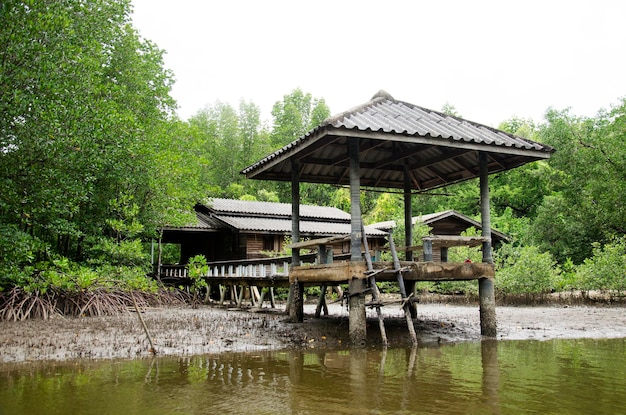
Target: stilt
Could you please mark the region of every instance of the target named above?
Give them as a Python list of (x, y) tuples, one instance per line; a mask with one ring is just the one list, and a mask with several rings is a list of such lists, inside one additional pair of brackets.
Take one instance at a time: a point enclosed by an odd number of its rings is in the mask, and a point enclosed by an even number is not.
[[(479, 152), (480, 186), (481, 219), (482, 235), (487, 239), (483, 242), (482, 251), (483, 255), (482, 262), (492, 264), (493, 262), (491, 240), (490, 205), (488, 174), (489, 157), (487, 153)], [(497, 333), (497, 327), (495, 301), (494, 280), (489, 278), (481, 278), (479, 281), (479, 293), (481, 334), (485, 336), (496, 337)]]
[(272, 309), (276, 308), (275, 298), (274, 289), (273, 287), (269, 287), (270, 299), (270, 304)]
[(255, 286), (250, 286), (250, 292), (251, 302), (253, 306), (256, 306), (259, 301), (261, 297), (261, 295), (259, 292), (258, 288)]
[[(363, 262), (361, 249), (362, 239), (362, 227), (360, 199), (360, 177), (359, 154), (359, 139), (350, 137), (348, 141), (350, 193), (351, 226), (350, 241), (351, 263)], [(365, 301), (366, 281), (361, 275), (351, 277), (349, 284), (349, 332), (351, 343), (357, 347), (363, 347), (366, 343), (366, 334), (367, 334)]]
[(303, 322), (304, 318), (304, 312), (303, 308), (304, 304), (303, 300), (304, 288), (302, 283), (296, 281), (291, 284), (292, 300), (292, 305), (289, 309), (289, 318), (291, 322)]
[(364, 347), (366, 343), (366, 324), (365, 301), (366, 282), (365, 279), (354, 278), (349, 281), (349, 332), (352, 344), (356, 347)]
[(497, 333), (496, 311), (494, 287), (493, 279), (489, 278), (481, 278), (479, 281), (480, 318), (481, 334), (485, 336), (496, 337)]
[(265, 299), (266, 289), (262, 287), (261, 287), (259, 296), (258, 307), (257, 307), (259, 310), (262, 309), (264, 300)]
[[(327, 284), (322, 284), (320, 287), (320, 295), (318, 303), (316, 308), (315, 315), (316, 319), (320, 317), (322, 310), (324, 311), (324, 315), (328, 315), (328, 308), (326, 300)], [(333, 262), (333, 250), (332, 246), (320, 245), (318, 248), (318, 264), (329, 264)]]
[(328, 307), (326, 301), (326, 296), (327, 286), (326, 284), (322, 284), (320, 288), (320, 295), (316, 308), (315, 314), (315, 318), (320, 318), (322, 310), (324, 311), (324, 315), (328, 315)]
[(225, 285), (220, 284), (219, 286), (220, 298), (220, 303), (219, 301), (220, 306), (223, 306), (225, 299), (227, 289)]
[(404, 311), (407, 324), (411, 339), (413, 345), (417, 345), (417, 338), (414, 327), (412, 317), (411, 319), (410, 304), (411, 300), (407, 295), (401, 269), (400, 264), (394, 242), (393, 243), (393, 238), (390, 233), (389, 240), (390, 248), (392, 255), (394, 266), (397, 276), (397, 278), (403, 303), (402, 307)]
[(237, 298), (237, 300), (236, 304), (237, 308), (241, 308), (245, 291), (245, 287), (241, 285), (239, 295)]
[(363, 236), (363, 240), (367, 270), (369, 277), (370, 287), (372, 291), (372, 300), (373, 304), (376, 308), (377, 315), (379, 324), (379, 328), (383, 345), (385, 348), (388, 344), (388, 339), (387, 339), (383, 316), (381, 308), (382, 305), (380, 301), (380, 293), (376, 283), (373, 267), (372, 260), (364, 227), (362, 229)]

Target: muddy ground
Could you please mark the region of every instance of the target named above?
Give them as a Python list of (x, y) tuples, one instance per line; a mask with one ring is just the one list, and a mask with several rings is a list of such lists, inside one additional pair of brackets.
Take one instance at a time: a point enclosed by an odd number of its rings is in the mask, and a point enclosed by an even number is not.
[[(348, 343), (348, 312), (339, 304), (330, 305), (330, 315), (319, 319), (314, 319), (315, 304), (306, 304), (304, 323), (288, 323), (282, 309), (265, 308), (261, 311), (237, 310), (208, 306), (196, 309), (170, 308), (145, 310), (142, 314), (158, 355), (183, 355), (303, 347), (315, 349), (345, 347)], [(130, 312), (118, 316), (77, 318), (66, 318), (58, 316), (46, 321), (0, 322), (0, 362), (16, 362), (42, 360), (64, 360), (80, 358), (105, 359), (145, 357), (150, 355), (150, 345), (136, 312)], [(562, 338), (626, 338), (626, 309), (622, 307), (557, 305), (557, 306), (497, 307), (498, 338), (506, 340), (529, 339), (544, 340)], [(415, 326), (421, 344), (480, 340), (478, 305), (420, 304)], [(408, 331), (401, 310), (396, 306), (386, 306), (384, 310), (386, 327), (391, 346), (410, 345)], [(374, 310), (368, 310), (368, 345), (380, 345), (380, 336)]]

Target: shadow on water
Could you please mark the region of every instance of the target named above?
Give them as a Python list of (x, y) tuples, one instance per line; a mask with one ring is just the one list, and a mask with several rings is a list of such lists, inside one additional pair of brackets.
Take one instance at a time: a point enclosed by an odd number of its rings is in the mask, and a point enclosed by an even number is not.
[(620, 413), (626, 395), (626, 339), (608, 340), (508, 341), (485, 340), (481, 342), (442, 345), (419, 348), (257, 352), (125, 361), (81, 361), (58, 363), (0, 364), (0, 414), (192, 414), (215, 413), (244, 414), (328, 414), (393, 414), (426, 413), (450, 414), (549, 413)]

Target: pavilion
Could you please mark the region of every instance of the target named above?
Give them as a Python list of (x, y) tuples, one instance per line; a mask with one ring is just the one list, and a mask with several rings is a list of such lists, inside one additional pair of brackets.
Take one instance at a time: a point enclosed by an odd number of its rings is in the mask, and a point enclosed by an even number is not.
[[(384, 91), (379, 91), (370, 101), (327, 119), (320, 125), (298, 139), (243, 170), (242, 174), (251, 179), (285, 181), (290, 181), (292, 188), (292, 242), (300, 242), (299, 231), (300, 182), (349, 185), (351, 202), (351, 265), (347, 265), (350, 298), (349, 303), (350, 338), (357, 345), (365, 342), (365, 294), (369, 280), (362, 254), (362, 222), (360, 198), (361, 187), (402, 190), (404, 197), (405, 227), (405, 243), (410, 246), (412, 225), (411, 199), (414, 194), (479, 177), (481, 211), (483, 267), (478, 267), (473, 275), (479, 282), (481, 333), (486, 336), (496, 336), (496, 324), (489, 200), (489, 175), (518, 167), (533, 161), (548, 159), (555, 150), (551, 147), (480, 124), (397, 100)], [(295, 299), (289, 315), (299, 322), (303, 319), (301, 293), (309, 275), (305, 270), (291, 273), (291, 287)], [(292, 266), (298, 271), (299, 250), (294, 248)], [(407, 260), (411, 260), (411, 253), (407, 252)]]

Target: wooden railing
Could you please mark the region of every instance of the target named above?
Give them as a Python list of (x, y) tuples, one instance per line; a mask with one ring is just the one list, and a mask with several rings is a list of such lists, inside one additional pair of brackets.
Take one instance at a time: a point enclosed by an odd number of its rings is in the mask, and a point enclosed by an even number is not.
[[(209, 269), (206, 278), (240, 278), (244, 277), (257, 278), (268, 278), (280, 276), (284, 276), (288, 277), (292, 257), (286, 257), (264, 258), (240, 260), (218, 261), (208, 263)], [(176, 264), (172, 265), (166, 264), (161, 264), (159, 276), (163, 282), (168, 281), (183, 280), (188, 278), (188, 270), (186, 265)], [(316, 262), (317, 254), (307, 254), (299, 256), (303, 264), (312, 264)]]

